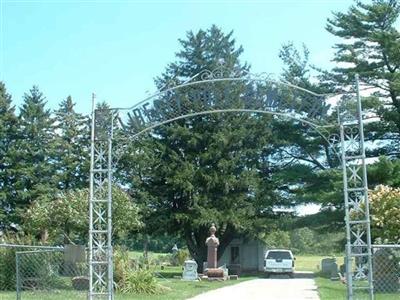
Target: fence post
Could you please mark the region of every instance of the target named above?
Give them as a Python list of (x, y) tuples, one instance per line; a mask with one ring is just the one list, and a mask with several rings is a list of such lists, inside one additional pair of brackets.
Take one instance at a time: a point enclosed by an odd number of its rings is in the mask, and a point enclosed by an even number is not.
[(16, 252), (16, 298), (17, 300), (21, 300), (21, 286), (20, 269), (20, 256), (18, 252)]

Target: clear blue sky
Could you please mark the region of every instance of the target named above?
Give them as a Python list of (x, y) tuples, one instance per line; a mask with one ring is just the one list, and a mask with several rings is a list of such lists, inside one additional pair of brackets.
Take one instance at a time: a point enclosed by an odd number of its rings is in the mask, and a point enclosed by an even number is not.
[(353, 1), (347, 0), (237, 1), (151, 1), (56, 1), (34, 1), (0, 0), (1, 13), (0, 79), (4, 81), (17, 107), (21, 104), (23, 94), (37, 84), (47, 99), (49, 108), (57, 108), (61, 100), (71, 94), (76, 103), (78, 112), (89, 113), (91, 104), (91, 93), (95, 92), (100, 100), (105, 100), (113, 106), (130, 106), (146, 96), (146, 91), (154, 91), (153, 78), (159, 75), (170, 61), (174, 61), (174, 55), (180, 48), (178, 38), (184, 38), (187, 31), (205, 29), (215, 24), (227, 32), (233, 30), (237, 43), (244, 47), (243, 60), (250, 63), (254, 72), (279, 73), (282, 67), (278, 54), (281, 45), (290, 40), (300, 47), (303, 42), (310, 48), (312, 63), (329, 68), (333, 52), (332, 47), (336, 40), (323, 28), (332, 11), (346, 11)]

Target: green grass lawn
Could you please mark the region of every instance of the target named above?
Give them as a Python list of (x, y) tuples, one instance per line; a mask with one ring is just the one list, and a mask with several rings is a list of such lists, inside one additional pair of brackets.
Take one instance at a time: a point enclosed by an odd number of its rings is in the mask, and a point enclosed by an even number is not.
[[(135, 259), (142, 257), (143, 257), (143, 251), (129, 251), (129, 257)], [(167, 253), (163, 253), (153, 252), (149, 251), (148, 254), (149, 258), (156, 258), (160, 256), (166, 256), (169, 254)]]
[[(339, 300), (346, 299), (346, 285), (338, 281), (332, 281), (326, 278), (320, 277), (318, 273), (320, 270), (320, 264), (322, 259), (330, 256), (319, 256), (297, 255), (296, 260), (295, 266), (297, 271), (312, 271), (317, 274), (315, 279), (319, 294), (321, 300)], [(400, 293), (394, 294), (379, 294), (378, 292), (375, 296), (375, 300), (396, 300), (400, 299)], [(337, 263), (339, 266), (344, 263), (343, 255), (336, 255)], [(356, 299), (370, 299), (366, 293), (365, 298), (361, 297)]]
[[(239, 283), (248, 280), (256, 278), (257, 277), (243, 276), (238, 280), (234, 280), (222, 282), (197, 281), (191, 282), (183, 281), (178, 278), (174, 278), (174, 276), (182, 276), (182, 267), (173, 267), (167, 266), (162, 271), (160, 267), (155, 270), (159, 284), (167, 288), (162, 294), (154, 295), (146, 295), (122, 294), (116, 293), (115, 300), (159, 300), (183, 300), (204, 292), (222, 287)], [(86, 291), (81, 292), (64, 290), (43, 292), (38, 291), (34, 292), (24, 291), (22, 294), (22, 300), (81, 300), (79, 299), (86, 300)], [(16, 293), (11, 291), (12, 292), (0, 292), (0, 300), (16, 300)]]
[[(320, 271), (320, 267), (321, 261), (324, 258), (329, 258), (330, 256), (305, 255), (295, 255), (296, 259), (295, 265), (295, 269), (298, 271), (311, 271), (316, 273)], [(343, 255), (337, 255), (336, 257), (338, 266), (339, 266), (344, 263), (344, 260)]]
[[(117, 293), (115, 299), (118, 300), (159, 300), (183, 300), (207, 291), (229, 285), (236, 284), (243, 281), (252, 279), (255, 277), (243, 277), (236, 281), (215, 282), (201, 281), (190, 282), (182, 281), (179, 279), (160, 279), (158, 283), (171, 289), (158, 295), (149, 295), (121, 294)], [(53, 291), (51, 292), (34, 292), (36, 293), (26, 292), (22, 292), (22, 300), (73, 300), (86, 299), (86, 292), (62, 291)], [(15, 292), (0, 292), (0, 300), (15, 300), (16, 296)]]
[[(345, 285), (339, 281), (332, 281), (329, 279), (320, 277), (316, 277), (315, 281), (318, 287), (318, 290), (321, 300), (339, 300), (346, 299), (346, 285)], [(400, 299), (400, 293), (392, 294), (385, 294), (375, 293), (375, 300), (396, 300)], [(364, 298), (361, 294), (357, 294), (357, 299), (369, 300), (369, 297), (366, 292)]]

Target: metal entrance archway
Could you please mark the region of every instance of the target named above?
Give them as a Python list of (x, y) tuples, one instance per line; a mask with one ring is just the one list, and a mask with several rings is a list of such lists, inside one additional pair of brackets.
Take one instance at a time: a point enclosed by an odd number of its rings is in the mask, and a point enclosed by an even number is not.
[[(347, 111), (339, 112), (337, 120), (331, 121), (332, 109), (326, 101), (329, 95), (320, 95), (285, 82), (271, 80), (266, 74), (236, 73), (221, 66), (213, 71), (206, 70), (181, 83), (165, 88), (135, 105), (127, 108), (95, 109), (94, 96), (92, 116), (90, 184), (89, 215), (89, 299), (113, 299), (112, 211), (113, 151), (113, 142), (115, 130), (132, 138), (137, 137), (154, 128), (181, 118), (202, 114), (228, 112), (266, 113), (294, 119), (310, 126), (322, 136), (333, 149), (340, 149), (343, 174), (346, 232), (346, 254), (347, 270), (346, 274), (348, 299), (352, 299), (359, 292), (363, 293), (368, 292), (369, 298), (373, 300), (373, 283), (369, 208), (363, 126), (363, 116), (359, 91), (358, 76), (356, 80), (356, 112), (352, 114)], [(335, 135), (327, 128), (339, 128)]]

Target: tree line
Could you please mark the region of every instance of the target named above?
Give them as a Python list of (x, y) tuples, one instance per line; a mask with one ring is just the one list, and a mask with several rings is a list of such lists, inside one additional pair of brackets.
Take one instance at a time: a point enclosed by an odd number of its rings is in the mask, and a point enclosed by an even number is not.
[(26, 210), (32, 203), (54, 198), (59, 192), (87, 187), (89, 172), (89, 164), (90, 134), (88, 117), (76, 112), (72, 98), (69, 96), (59, 104), (59, 108), (52, 112), (46, 107), (46, 98), (36, 85), (23, 95), (23, 102), (17, 114), (10, 95), (7, 91), (4, 83), (0, 83), (0, 137), (1, 141), (0, 152), (0, 223), (1, 229), (12, 229), (17, 230), (23, 221), (23, 216)]

